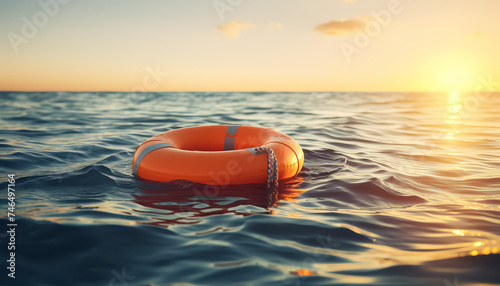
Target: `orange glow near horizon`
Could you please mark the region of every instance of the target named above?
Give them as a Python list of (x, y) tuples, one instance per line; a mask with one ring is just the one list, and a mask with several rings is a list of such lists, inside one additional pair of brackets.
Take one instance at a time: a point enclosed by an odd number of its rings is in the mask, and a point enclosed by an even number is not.
[[(120, 6), (120, 13), (114, 13), (116, 5), (78, 0), (73, 0), (75, 4), (62, 7), (46, 26), (36, 28), (36, 33), (26, 36), (26, 25), (22, 20), (41, 8), (35, 3), (15, 2), (0, 5), (0, 33), (7, 36), (0, 46), (0, 57), (2, 64), (0, 71), (0, 91), (135, 91), (138, 85), (149, 92), (172, 91), (361, 91), (373, 92), (388, 91), (447, 92), (453, 89), (460, 92), (475, 91), (479, 83), (477, 78), (491, 76), (495, 79), (500, 76), (500, 40), (496, 35), (500, 25), (495, 12), (500, 9), (500, 2), (484, 2), (454, 1), (453, 5), (427, 0), (402, 2), (403, 9), (375, 34), (365, 35), (363, 44), (359, 40), (369, 21), (375, 21), (366, 15), (387, 8), (387, 1), (371, 1), (369, 10), (355, 1), (326, 1), (288, 3), (284, 0), (276, 0), (275, 5), (288, 8), (282, 11), (239, 7), (221, 19), (215, 11), (206, 8), (207, 1), (193, 2), (162, 1), (148, 5), (138, 2)], [(159, 82), (149, 82), (148, 89), (142, 86), (149, 68), (157, 68), (170, 75)], [(326, 33), (317, 27), (342, 23), (341, 19), (358, 23), (353, 27), (343, 27), (342, 34)], [(346, 43), (356, 50), (348, 56), (342, 48)], [(91, 10), (99, 17), (91, 21), (88, 16)], [(295, 17), (306, 9), (311, 12), (303, 17)], [(495, 85), (491, 91), (500, 91), (500, 85)], [(190, 17), (180, 16), (188, 10)], [(25, 40), (13, 40), (12, 35)]]

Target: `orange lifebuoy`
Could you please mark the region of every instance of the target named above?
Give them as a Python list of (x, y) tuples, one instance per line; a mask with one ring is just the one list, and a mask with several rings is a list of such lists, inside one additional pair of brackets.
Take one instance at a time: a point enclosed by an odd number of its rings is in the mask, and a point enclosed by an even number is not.
[(205, 126), (185, 128), (168, 131), (154, 136), (143, 143), (136, 149), (133, 160), (133, 171), (134, 175), (147, 180), (159, 182), (166, 182), (174, 180), (187, 180), (193, 182), (211, 185), (229, 185), (259, 183), (266, 183), (268, 176), (268, 156), (254, 147), (264, 147), (273, 150), (277, 161), (277, 172), (279, 180), (291, 178), (298, 174), (303, 167), (304, 155), (300, 146), (295, 140), (288, 136), (272, 129), (246, 126), (217, 125), (219, 126)]

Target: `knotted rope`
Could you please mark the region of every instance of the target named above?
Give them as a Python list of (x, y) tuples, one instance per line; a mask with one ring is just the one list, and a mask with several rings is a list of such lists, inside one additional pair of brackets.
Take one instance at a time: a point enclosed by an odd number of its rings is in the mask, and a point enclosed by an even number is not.
[(253, 149), (257, 153), (266, 152), (268, 155), (268, 166), (267, 181), (266, 185), (268, 189), (277, 189), (278, 185), (278, 162), (273, 150), (271, 148), (263, 147), (257, 147)]

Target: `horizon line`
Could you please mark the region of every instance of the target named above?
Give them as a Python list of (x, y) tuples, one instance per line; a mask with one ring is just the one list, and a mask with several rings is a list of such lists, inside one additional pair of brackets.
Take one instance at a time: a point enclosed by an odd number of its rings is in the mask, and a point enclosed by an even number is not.
[[(473, 93), (478, 91), (474, 91), (440, 90), (416, 90), (412, 91), (408, 90), (376, 90), (372, 91), (366, 90), (306, 90), (302, 91), (280, 90), (275, 91), (263, 90), (247, 91), (239, 90), (209, 90), (205, 91), (193, 90), (166, 90), (144, 91), (130, 91), (108, 90), (0, 90), (0, 92), (25, 92), (29, 93), (44, 92), (66, 92), (70, 93), (85, 92), (100, 92), (123, 93), (165, 93), (188, 92), (192, 93), (215, 92), (221, 92), (219, 93), (227, 92), (256, 93), (270, 93), (274, 92), (289, 93), (300, 93), (323, 92), (341, 92), (364, 93), (384, 93), (388, 92), (401, 93), (417, 93), (421, 92), (426, 93), (447, 93), (451, 92), (468, 93)], [(496, 93), (500, 93), (500, 90), (496, 90), (492, 91), (484, 91), (482, 92)]]

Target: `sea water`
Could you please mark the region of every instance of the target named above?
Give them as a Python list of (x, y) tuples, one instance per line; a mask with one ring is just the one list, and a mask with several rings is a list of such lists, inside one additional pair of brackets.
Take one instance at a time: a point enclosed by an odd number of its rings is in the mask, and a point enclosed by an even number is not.
[[(166, 285), (178, 283), (189, 285), (491, 285), (500, 283), (500, 95), (492, 93), (356, 93), (334, 92), (294, 93), (53, 93), (2, 92), (0, 96), (0, 218), (1, 285)], [(132, 158), (136, 147), (151, 136), (178, 128), (218, 124), (246, 125), (272, 128), (291, 136), (302, 146), (305, 156), (304, 168), (294, 179), (281, 183), (278, 190), (268, 192), (263, 185), (221, 186), (206, 193), (202, 185), (186, 182), (154, 184), (137, 181), (132, 174)], [(15, 278), (8, 277), (9, 241), (8, 174), (15, 174)]]

